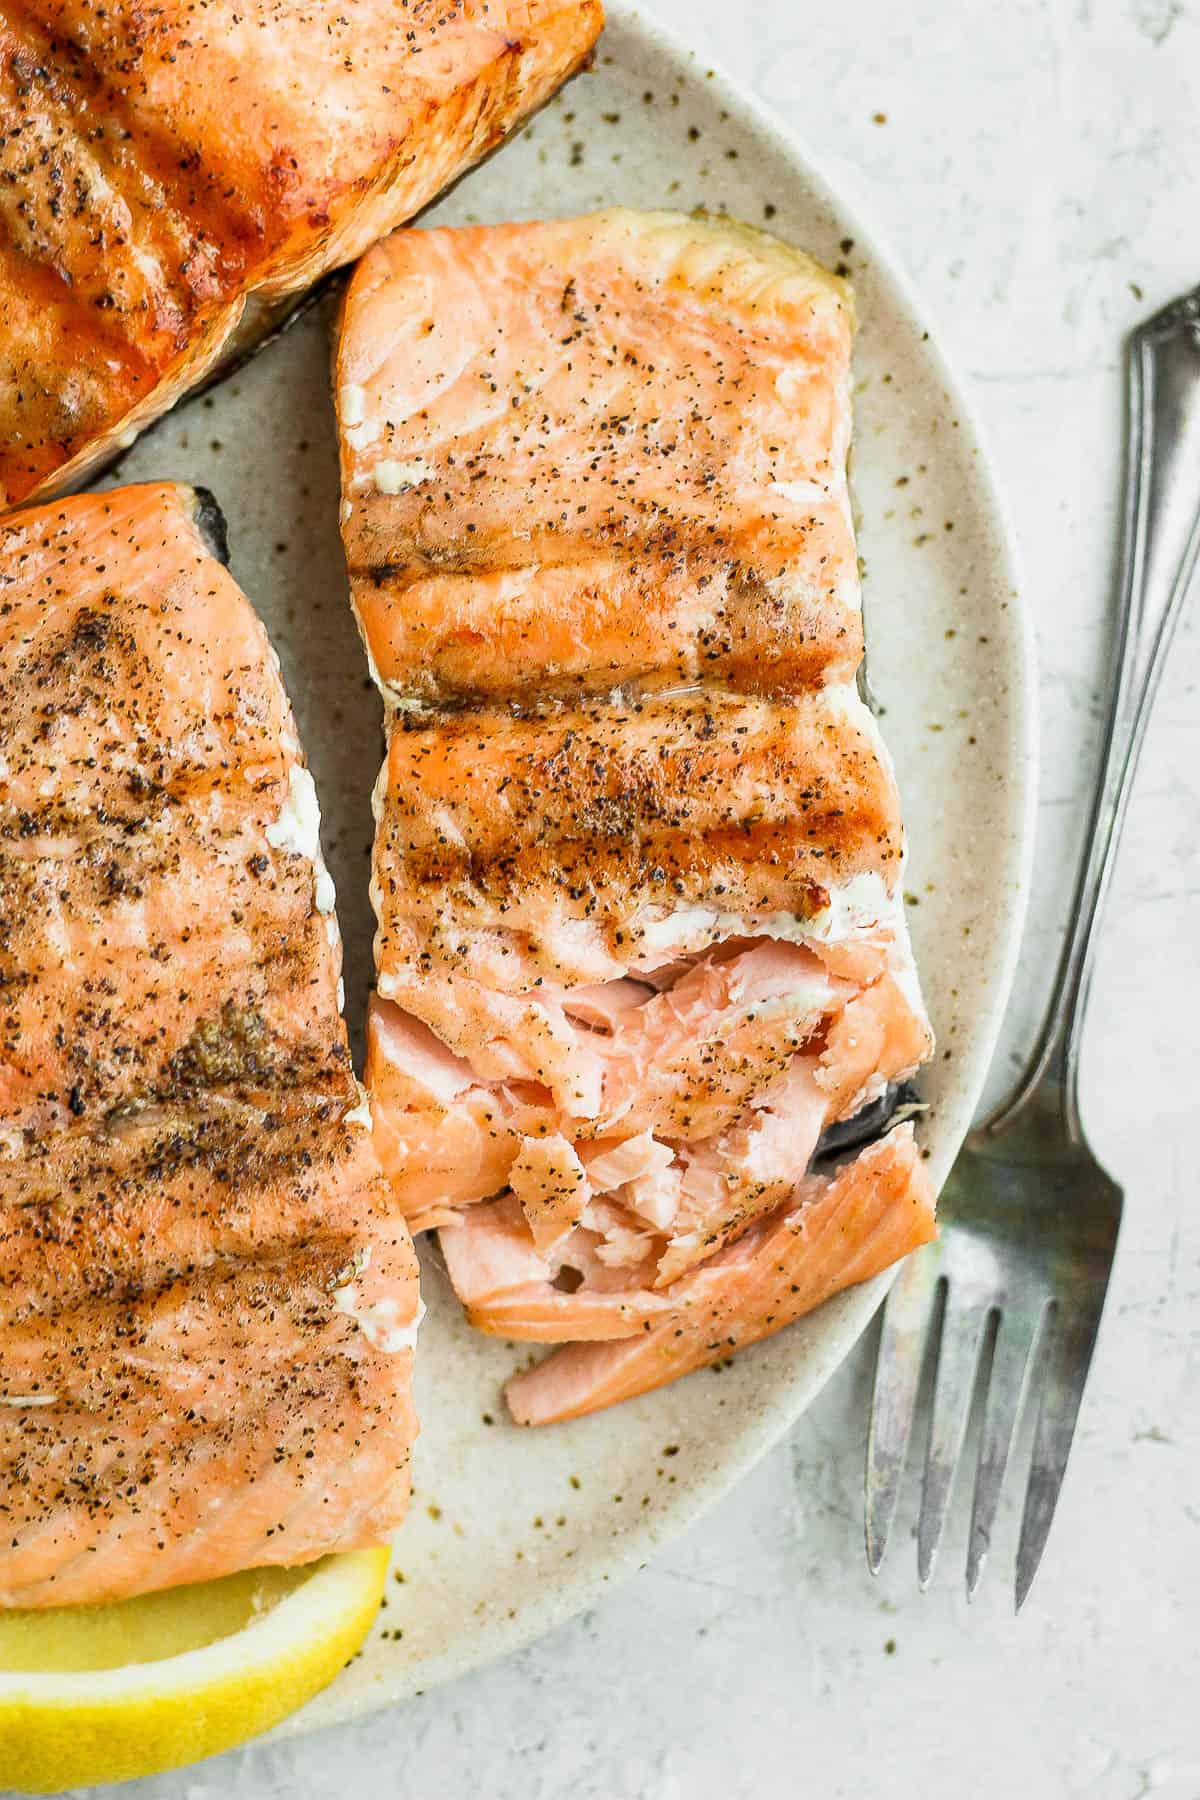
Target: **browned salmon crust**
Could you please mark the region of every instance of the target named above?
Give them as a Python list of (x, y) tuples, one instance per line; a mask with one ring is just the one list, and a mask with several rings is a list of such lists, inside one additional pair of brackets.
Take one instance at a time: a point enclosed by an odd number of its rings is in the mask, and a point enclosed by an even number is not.
[[(472, 976), (522, 991), (541, 979), (571, 984), (595, 978), (598, 955), (610, 958), (613, 972), (642, 956), (655, 915), (720, 898), (724, 913), (750, 915), (787, 911), (811, 918), (828, 905), (830, 888), (863, 873), (898, 868), (903, 844), (894, 785), (880, 758), (869, 723), (830, 712), (818, 694), (789, 702), (763, 700), (704, 685), (684, 694), (564, 705), (547, 715), (518, 716), (486, 705), (429, 719), (419, 712), (402, 714), (391, 729), (375, 854), (375, 879), (382, 906), (377, 958), (384, 991), (399, 996), (406, 973)], [(495, 975), (497, 936), (513, 944), (512, 973)]]
[(350, 1065), (338, 994), (340, 952), (328, 879), (302, 829), (311, 788), (272, 650), (260, 624), (202, 533), (203, 509), (191, 490), (156, 485), (57, 503), (0, 527), (0, 1604), (32, 1606), (100, 1600), (377, 1541), (403, 1517), (415, 1424), (408, 1392), (418, 1287), (411, 1238), (383, 1180)]
[(602, 24), (601, 0), (360, 0), (343, 10), (312, 0), (220, 0), (146, 8), (130, 0), (4, 0), (0, 19), (0, 506), (36, 497), (76, 480), (239, 346), (259, 334), (294, 296), (422, 206), (548, 96), (587, 54)]

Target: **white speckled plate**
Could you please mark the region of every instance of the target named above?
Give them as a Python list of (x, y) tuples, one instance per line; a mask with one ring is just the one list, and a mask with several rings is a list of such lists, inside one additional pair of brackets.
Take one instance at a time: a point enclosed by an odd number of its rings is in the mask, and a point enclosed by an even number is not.
[[(854, 480), (861, 515), (871, 673), (903, 789), (911, 846), (908, 880), (913, 933), (940, 1048), (923, 1086), (932, 1109), (922, 1130), (936, 1176), (945, 1174), (976, 1103), (1006, 995), (1022, 908), (1033, 782), (1030, 648), (1016, 593), (1010, 543), (974, 430), (919, 309), (873, 235), (827, 189), (810, 159), (773, 119), (623, 5), (615, 5), (593, 72), (574, 81), (523, 135), (459, 185), (431, 216), (451, 223), (582, 212), (607, 203), (729, 210), (849, 267), (861, 310)], [(430, 1316), (422, 1331), (417, 1388), (422, 1421), (412, 1513), (399, 1541), (388, 1605), (363, 1655), (297, 1722), (312, 1727), (378, 1707), (522, 1645), (588, 1604), (604, 1584), (640, 1563), (742, 1474), (803, 1410), (867, 1325), (886, 1282), (848, 1293), (719, 1374), (707, 1372), (608, 1413), (534, 1435), (506, 1426), (498, 1390), (519, 1353), (469, 1330), (460, 1317), (433, 1252), (423, 1255)], [(325, 302), (226, 384), (175, 413), (124, 460), (119, 480), (169, 475), (210, 485), (228, 514), (234, 571), (261, 611), (279, 649), (321, 795), (345, 941), (348, 1017), (359, 1027), (370, 977), (369, 794), (379, 757), (379, 714), (350, 617), (338, 538), (334, 433), (327, 374), (331, 306)]]

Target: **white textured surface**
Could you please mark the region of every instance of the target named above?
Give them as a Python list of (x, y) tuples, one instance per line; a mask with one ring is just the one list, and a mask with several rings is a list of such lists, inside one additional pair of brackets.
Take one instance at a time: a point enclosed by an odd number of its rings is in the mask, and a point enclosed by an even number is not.
[[(1021, 1800), (1195, 1800), (1200, 1793), (1200, 1735), (1195, 1716), (1200, 1579), (1197, 1305), (1200, 1295), (1200, 1214), (1187, 1125), (1200, 1115), (1195, 1051), (1200, 990), (1200, 623), (1195, 606), (1181, 633), (1145, 756), (1106, 933), (1085, 1067), (1085, 1114), (1097, 1148), (1128, 1189), (1127, 1236), (1064, 1499), (1039, 1580), (1019, 1621), (1009, 1605), (1010, 1512), (983, 1593), (968, 1613), (960, 1580), (965, 1521), (958, 1516), (932, 1592), (920, 1598), (904, 1533), (878, 1583), (867, 1575), (861, 1551), (861, 1474), (869, 1342), (838, 1375), (797, 1430), (717, 1511), (601, 1607), (513, 1660), (354, 1727), (258, 1749), (137, 1788), (137, 1800), (329, 1795), (552, 1800), (738, 1800), (743, 1796)], [(1200, 9), (1189, 0), (1015, 0), (1008, 6), (867, 0), (831, 16), (796, 0), (756, 0), (736, 17), (714, 0), (656, 0), (666, 21), (705, 35), (715, 54), (820, 148), (828, 175), (877, 219), (942, 322), (947, 348), (972, 382), (1020, 534), (1043, 655), (1044, 784), (1035, 901), (1009, 1041), (1020, 1043), (1051, 961), (1085, 789), (1111, 552), (1119, 422), (1118, 334), (1137, 317), (1200, 277), (1194, 182), (1200, 139)]]

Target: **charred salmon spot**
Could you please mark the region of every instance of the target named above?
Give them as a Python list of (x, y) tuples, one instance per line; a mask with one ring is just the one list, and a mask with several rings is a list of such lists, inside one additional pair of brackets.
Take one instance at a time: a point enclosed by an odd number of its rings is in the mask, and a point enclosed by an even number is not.
[(370, 565), (367, 570), (368, 577), (375, 586), (383, 586), (394, 581), (404, 574), (405, 567), (404, 563), (393, 561), (382, 561)]

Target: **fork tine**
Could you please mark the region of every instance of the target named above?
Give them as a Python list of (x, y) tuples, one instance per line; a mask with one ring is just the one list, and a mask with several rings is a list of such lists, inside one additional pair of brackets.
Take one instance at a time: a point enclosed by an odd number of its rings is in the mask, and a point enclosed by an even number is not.
[(990, 1547), (991, 1535), (1029, 1375), (1034, 1348), (1041, 1334), (1046, 1308), (1041, 1307), (1031, 1323), (1009, 1311), (1000, 1316), (994, 1347), (985, 1403), (967, 1558), (966, 1589), (968, 1600), (974, 1597)]
[(1069, 1313), (1061, 1302), (1055, 1302), (1046, 1357), (1046, 1368), (1018, 1548), (1015, 1591), (1016, 1611), (1020, 1611), (1037, 1571), (1056, 1508), (1103, 1309), (1104, 1288), (1097, 1297), (1082, 1295), (1083, 1304), (1074, 1303)]
[(939, 1345), (933, 1405), (918, 1530), (918, 1582), (923, 1591), (930, 1582), (948, 1508), (955, 1473), (961, 1454), (978, 1370), (980, 1350), (992, 1308), (986, 1305), (956, 1305), (953, 1284), (948, 1287)]
[(883, 1313), (882, 1333), (876, 1363), (866, 1468), (866, 1545), (869, 1568), (876, 1575), (882, 1563), (896, 1509), (920, 1382), (928, 1326), (939, 1277), (940, 1246), (935, 1242), (909, 1257), (890, 1289)]

